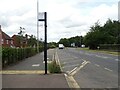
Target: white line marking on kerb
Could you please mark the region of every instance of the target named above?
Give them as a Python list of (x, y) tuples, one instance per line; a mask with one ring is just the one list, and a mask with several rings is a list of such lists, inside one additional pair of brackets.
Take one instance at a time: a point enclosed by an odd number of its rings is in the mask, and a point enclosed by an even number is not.
[(112, 72), (113, 71), (107, 68), (104, 68), (104, 69)]
[(40, 64), (34, 64), (31, 66), (36, 67), (40, 66)]

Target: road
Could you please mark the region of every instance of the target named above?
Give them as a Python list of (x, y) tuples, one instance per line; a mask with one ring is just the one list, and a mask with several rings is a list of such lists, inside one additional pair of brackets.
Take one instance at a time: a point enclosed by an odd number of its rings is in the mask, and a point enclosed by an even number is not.
[(63, 49), (57, 49), (57, 51), (62, 68), (65, 73), (69, 73), (69, 74), (73, 75), (74, 78), (78, 84), (81, 88), (118, 88), (118, 63), (119, 61), (118, 56), (102, 53), (97, 52), (93, 52), (82, 50), (75, 48), (67, 48)]

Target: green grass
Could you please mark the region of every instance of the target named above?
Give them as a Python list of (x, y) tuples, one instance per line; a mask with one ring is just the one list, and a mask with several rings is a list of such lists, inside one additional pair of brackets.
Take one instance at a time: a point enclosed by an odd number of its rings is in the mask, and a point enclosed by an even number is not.
[(120, 52), (116, 52), (104, 50), (91, 50), (88, 48), (77, 48), (77, 50), (85, 50), (91, 52), (97, 52), (110, 54), (115, 55), (120, 55)]
[(53, 61), (52, 62), (48, 64), (48, 69), (50, 73), (61, 73), (61, 70), (59, 65), (57, 64), (55, 60)]

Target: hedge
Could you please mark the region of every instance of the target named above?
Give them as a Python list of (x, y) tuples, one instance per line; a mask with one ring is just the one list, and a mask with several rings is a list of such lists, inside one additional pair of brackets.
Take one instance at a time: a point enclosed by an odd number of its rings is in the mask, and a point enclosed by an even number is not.
[[(31, 47), (27, 48), (8, 48), (2, 47), (2, 67), (4, 67), (17, 62), (29, 57), (33, 56), (33, 55), (37, 54), (37, 48), (29, 48)], [(43, 50), (42, 46), (41, 48), (40, 46), (39, 51), (42, 52)]]
[(116, 51), (120, 52), (120, 44), (101, 44), (100, 47), (101, 50), (105, 50)]
[[(3, 47), (0, 49), (2, 53), (1, 52), (2, 56), (2, 67), (4, 67), (17, 62), (29, 57), (33, 56), (33, 55), (37, 54), (37, 48), (28, 47), (26, 48), (13, 48)], [(44, 50), (44, 46), (39, 46), (39, 52), (42, 52)], [(52, 48), (48, 46), (47, 49), (48, 49)]]

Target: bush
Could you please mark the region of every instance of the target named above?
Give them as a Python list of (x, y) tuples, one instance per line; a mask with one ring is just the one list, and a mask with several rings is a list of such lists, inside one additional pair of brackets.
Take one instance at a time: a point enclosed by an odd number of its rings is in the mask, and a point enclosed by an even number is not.
[[(20, 61), (24, 59), (32, 56), (36, 54), (37, 54), (37, 48), (28, 47), (24, 48), (16, 48), (2, 47), (1, 51), (2, 53), (1, 52), (2, 56), (2, 67), (5, 67), (6, 66), (14, 63)], [(42, 52), (44, 49), (41, 45), (39, 48), (39, 52)]]
[(61, 73), (61, 70), (59, 65), (57, 64), (55, 60), (53, 61), (52, 62), (48, 64), (48, 69), (50, 73)]
[(103, 50), (118, 51), (120, 52), (120, 44), (100, 44), (100, 49)]
[(31, 47), (25, 48), (14, 48), (2, 47), (2, 67), (4, 67), (8, 65), (12, 64), (16, 62), (24, 59), (32, 56), (36, 54), (37, 52), (36, 48), (29, 48)]

